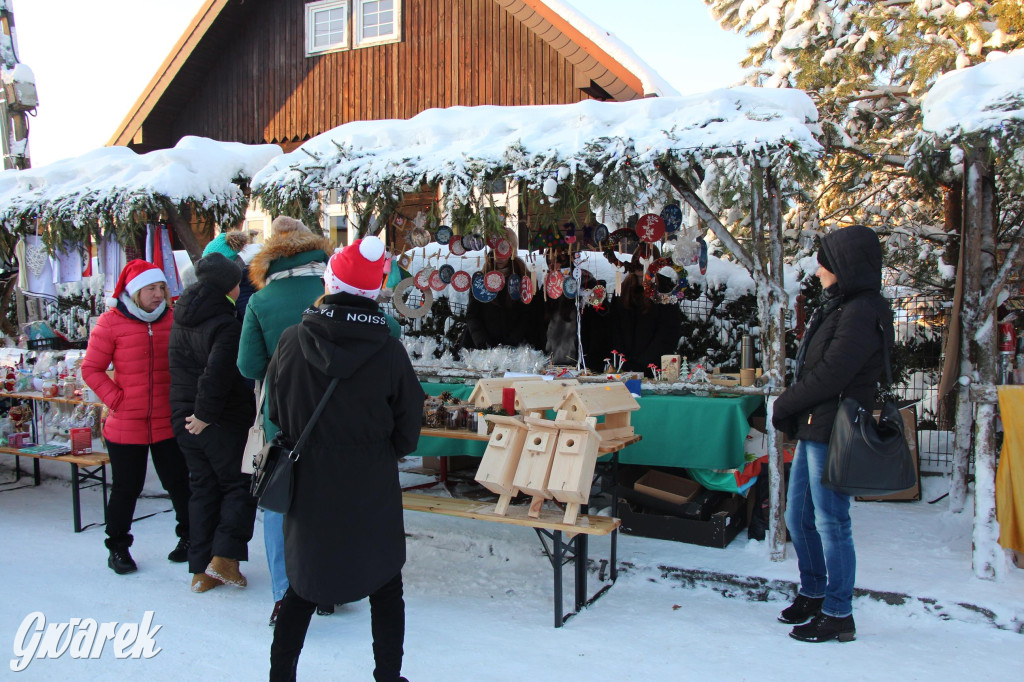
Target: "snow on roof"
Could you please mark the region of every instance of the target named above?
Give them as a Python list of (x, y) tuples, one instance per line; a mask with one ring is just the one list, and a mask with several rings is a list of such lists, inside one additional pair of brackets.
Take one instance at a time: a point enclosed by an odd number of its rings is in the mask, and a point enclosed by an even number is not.
[(11, 170), (0, 172), (0, 222), (10, 228), (39, 216), (44, 223), (56, 222), (80, 225), (98, 218), (98, 212), (109, 213), (122, 220), (143, 201), (156, 197), (165, 198), (175, 205), (190, 203), (197, 211), (226, 216), (244, 208), (247, 200), (236, 180), (247, 180), (282, 151), (277, 145), (248, 145), (189, 136), (181, 139), (174, 148), (159, 150), (140, 155), (125, 147), (106, 147), (44, 166), (19, 171)]
[(561, 181), (580, 170), (594, 173), (627, 157), (632, 166), (648, 168), (665, 156), (697, 160), (716, 155), (743, 156), (781, 150), (812, 156), (822, 150), (813, 135), (818, 112), (809, 97), (801, 90), (737, 87), (688, 96), (648, 98), (626, 102), (584, 101), (569, 105), (457, 107), (427, 110), (408, 120), (361, 121), (348, 123), (316, 136), (292, 152), (276, 159), (253, 178), (253, 189), (263, 197), (284, 200), (297, 194), (330, 190), (372, 190), (398, 178), (412, 187), (419, 183), (459, 177), (466, 182), (498, 169), (514, 180), (525, 180), (535, 187), (545, 182)]
[(992, 55), (987, 62), (942, 75), (923, 99), (924, 129), (940, 138), (949, 140), (966, 134), (985, 132), (999, 132), (1011, 120), (1024, 123), (1024, 49), (1004, 55)]
[(644, 90), (643, 95), (656, 95), (664, 97), (679, 96), (679, 92), (664, 79), (649, 65), (640, 58), (631, 48), (612, 33), (599, 26), (565, 0), (541, 0), (550, 8), (565, 19), (576, 29), (640, 79)]

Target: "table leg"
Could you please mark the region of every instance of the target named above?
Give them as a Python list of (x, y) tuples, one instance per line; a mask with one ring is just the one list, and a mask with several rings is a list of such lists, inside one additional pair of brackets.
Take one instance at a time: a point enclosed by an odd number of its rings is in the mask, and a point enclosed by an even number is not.
[(37, 458), (33, 458), (33, 486), (39, 486), (41, 481), (40, 468), (40, 460)]
[(74, 530), (77, 534), (82, 531), (81, 521), (80, 500), (80, 490), (79, 485), (80, 483), (79, 468), (77, 464), (71, 463), (72, 475), (73, 516), (74, 524)]
[[(613, 518), (618, 518), (618, 504), (619, 500), (617, 492), (619, 470), (619, 452), (614, 452), (612, 458), (612, 482), (611, 486), (613, 497), (611, 514)], [(617, 580), (617, 543), (618, 527), (611, 532), (610, 545), (610, 578), (613, 583)]]
[(562, 590), (562, 574), (563, 554), (564, 550), (562, 542), (562, 532), (559, 530), (554, 530), (553, 535), (552, 561), (554, 576), (554, 624), (555, 628), (560, 628), (563, 623)]

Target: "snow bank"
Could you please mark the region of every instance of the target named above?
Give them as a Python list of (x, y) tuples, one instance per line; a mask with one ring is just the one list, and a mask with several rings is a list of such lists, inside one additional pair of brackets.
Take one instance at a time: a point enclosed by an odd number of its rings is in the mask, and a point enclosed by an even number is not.
[(984, 132), (997, 132), (1010, 120), (1024, 122), (1024, 49), (1007, 54), (991, 55), (988, 62), (942, 75), (923, 99), (924, 129), (943, 139), (950, 139), (965, 134)]

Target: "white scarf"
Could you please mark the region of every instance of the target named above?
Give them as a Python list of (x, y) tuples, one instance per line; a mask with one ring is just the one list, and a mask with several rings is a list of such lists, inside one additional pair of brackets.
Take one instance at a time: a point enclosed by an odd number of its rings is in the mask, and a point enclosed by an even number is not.
[(121, 295), (119, 300), (125, 305), (131, 315), (146, 323), (152, 323), (158, 320), (164, 312), (167, 306), (166, 300), (163, 300), (153, 312), (146, 312), (134, 303), (130, 296), (125, 293)]

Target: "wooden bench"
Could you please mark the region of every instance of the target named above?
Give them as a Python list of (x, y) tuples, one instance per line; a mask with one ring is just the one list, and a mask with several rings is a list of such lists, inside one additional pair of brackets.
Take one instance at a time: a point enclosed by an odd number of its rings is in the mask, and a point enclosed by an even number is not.
[[(83, 526), (81, 521), (80, 490), (98, 486), (102, 486), (104, 524), (106, 523), (107, 491), (106, 465), (111, 461), (106, 453), (96, 452), (91, 454), (75, 455), (47, 456), (23, 452), (14, 448), (0, 447), (0, 454), (7, 454), (15, 456), (15, 483), (21, 479), (20, 457), (28, 457), (33, 459), (33, 486), (40, 486), (40, 470), (39, 461), (44, 459), (69, 463), (71, 467), (73, 514), (74, 531), (77, 533), (98, 523), (94, 522)], [(92, 483), (83, 487), (82, 483)]]
[[(528, 506), (511, 506), (504, 516), (494, 513), (495, 503), (406, 492), (403, 495), (403, 507), (408, 510), (528, 527), (534, 529), (553, 568), (554, 590), (554, 627), (559, 628), (571, 617), (603, 595), (617, 579), (616, 549), (617, 530), (621, 521), (616, 518), (580, 514), (575, 524), (564, 524), (562, 512), (542, 508), (539, 519), (528, 516)], [(588, 536), (603, 536), (612, 535), (609, 580), (593, 597), (587, 598)], [(574, 598), (575, 610), (571, 613), (563, 615), (562, 566), (570, 560), (574, 561)]]

